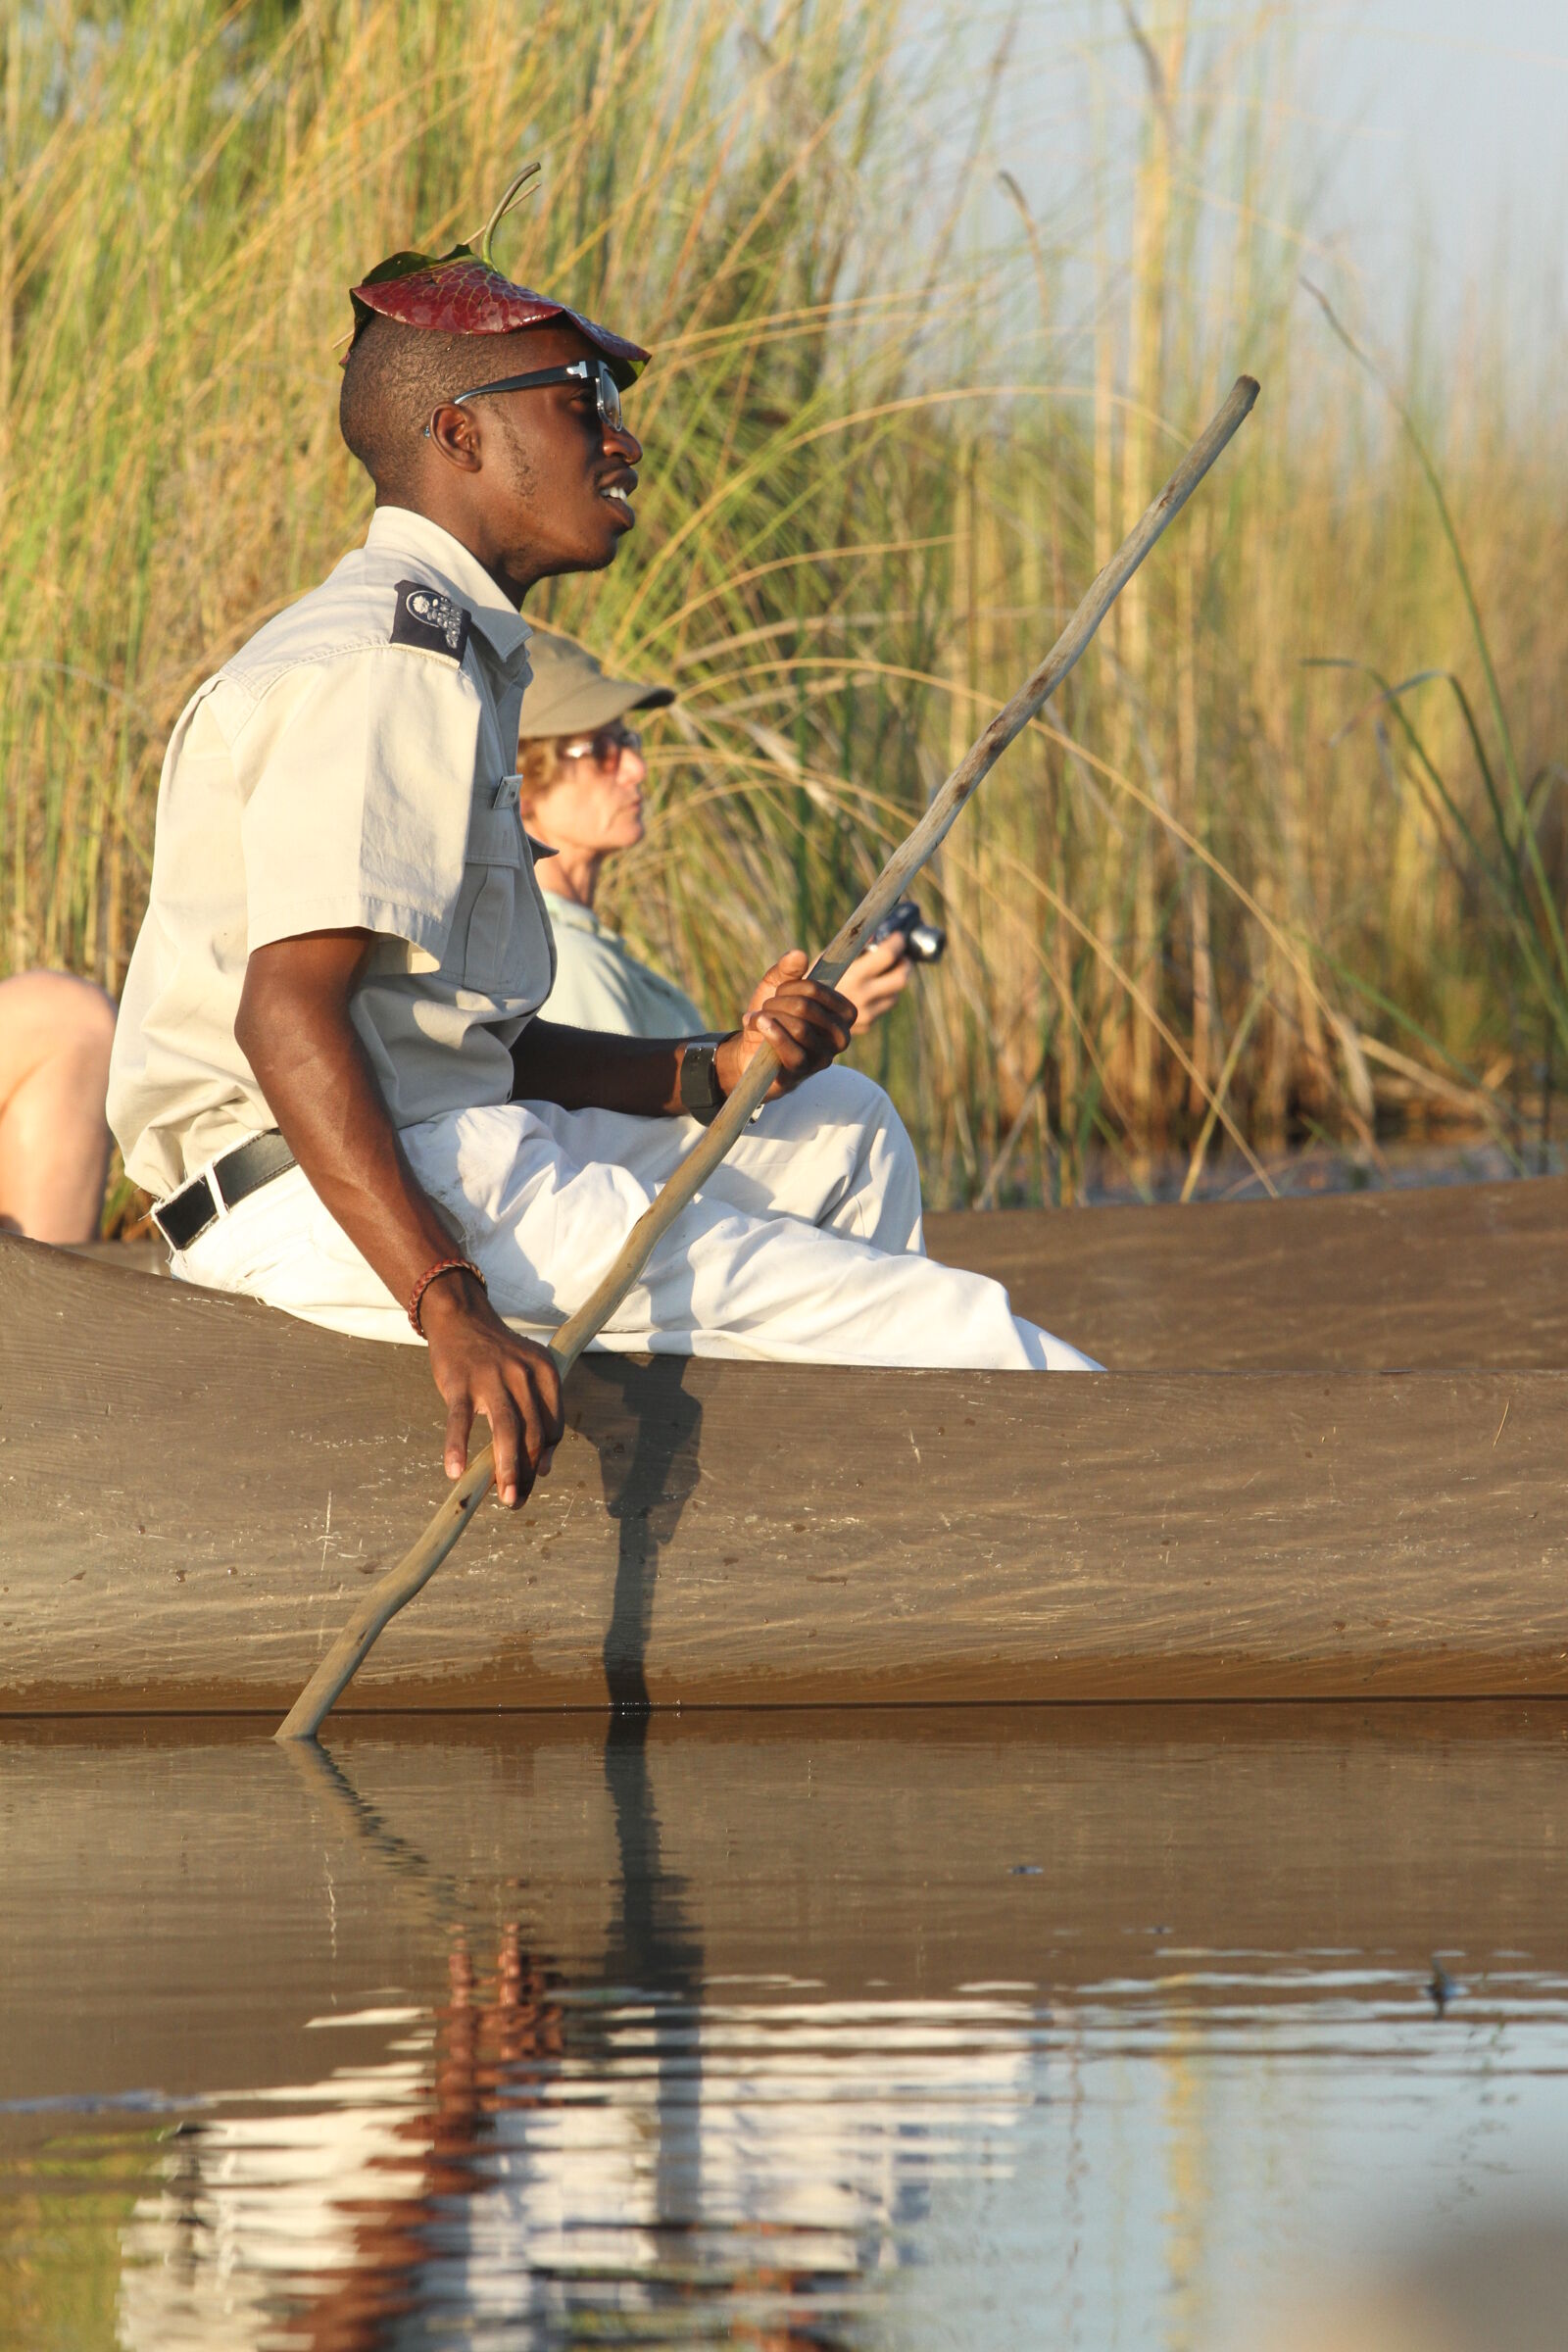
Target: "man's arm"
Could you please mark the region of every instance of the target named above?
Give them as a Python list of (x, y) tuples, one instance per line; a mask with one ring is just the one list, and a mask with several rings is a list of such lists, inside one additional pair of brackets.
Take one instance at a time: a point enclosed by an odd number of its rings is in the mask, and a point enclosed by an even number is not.
[[(628, 1038), (535, 1020), (526, 1026), (513, 1050), (514, 1099), (549, 1102), (567, 1109), (602, 1107), (649, 1117), (679, 1114), (680, 1065), (688, 1040)], [(764, 975), (737, 1031), (723, 1042), (715, 1058), (715, 1076), (727, 1096), (758, 1052), (767, 1044), (779, 1054), (780, 1074), (770, 1089), (770, 1099), (795, 1087), (845, 1051), (855, 1022), (856, 1006), (838, 993), (807, 978), (808, 956), (792, 950)]]
[[(404, 1302), (427, 1267), (454, 1254), (454, 1239), (413, 1174), (349, 1013), (350, 1001), (373, 940), (367, 931), (328, 931), (285, 939), (257, 950), (249, 960), (234, 1032), (271, 1112), (313, 1189), (395, 1298)], [(425, 1291), (420, 1309), (435, 1383), (448, 1407), (444, 1463), (450, 1479), (462, 1475), (475, 1414), (485, 1417), (495, 1446), (497, 1492), (509, 1508), (520, 1502), (549, 1464), (564, 1428), (559, 1375), (549, 1352), (510, 1332), (470, 1275), (447, 1274)]]

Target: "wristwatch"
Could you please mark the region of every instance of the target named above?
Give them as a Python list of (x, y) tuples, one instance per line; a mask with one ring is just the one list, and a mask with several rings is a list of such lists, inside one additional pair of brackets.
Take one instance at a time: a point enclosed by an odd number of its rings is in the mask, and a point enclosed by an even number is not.
[(717, 1079), (715, 1061), (717, 1049), (734, 1031), (686, 1041), (682, 1054), (679, 1077), (679, 1099), (683, 1111), (705, 1125), (711, 1124), (726, 1099)]

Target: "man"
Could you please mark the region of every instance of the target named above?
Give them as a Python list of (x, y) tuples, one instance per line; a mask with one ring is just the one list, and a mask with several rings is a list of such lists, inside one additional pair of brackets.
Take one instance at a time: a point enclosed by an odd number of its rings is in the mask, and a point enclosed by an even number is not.
[(163, 768), (149, 911), (126, 978), (109, 1107), (131, 1175), (155, 1193), (177, 1277), (251, 1295), (339, 1330), (423, 1339), (447, 1411), (445, 1468), (459, 1477), (476, 1413), (490, 1423), (501, 1501), (514, 1506), (549, 1462), (563, 1426), (559, 1377), (541, 1338), (588, 1292), (642, 1210), (764, 1042), (779, 1054), (783, 1077), (752, 1132), (663, 1246), (603, 1338), (610, 1347), (777, 1358), (1038, 1367), (1086, 1361), (1013, 1316), (1002, 1289), (920, 1256), (918, 1178), (906, 1135), (880, 1091), (829, 1065), (849, 1040), (853, 1009), (791, 953), (772, 968), (768, 995), (726, 1039), (620, 1040), (534, 1020), (551, 988), (551, 939), (516, 805), (515, 749), (528, 665), (521, 599), (544, 576), (607, 566), (632, 521), (640, 450), (619, 410), (646, 353), (460, 250), (439, 263), (399, 255), (355, 289), (356, 330), (341, 388), (341, 430), (376, 486), (368, 544), (262, 631), (200, 689), (179, 720)]

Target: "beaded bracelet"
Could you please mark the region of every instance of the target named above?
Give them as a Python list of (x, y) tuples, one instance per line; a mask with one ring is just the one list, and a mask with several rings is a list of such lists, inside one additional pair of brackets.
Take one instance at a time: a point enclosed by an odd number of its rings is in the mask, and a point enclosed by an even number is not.
[(409, 1319), (417, 1337), (424, 1340), (421, 1317), (421, 1302), (426, 1290), (439, 1277), (451, 1271), (465, 1271), (471, 1275), (487, 1295), (488, 1287), (483, 1271), (472, 1261), (464, 1257), (452, 1257), (433, 1264), (420, 1277), (414, 1287), (408, 1305)]

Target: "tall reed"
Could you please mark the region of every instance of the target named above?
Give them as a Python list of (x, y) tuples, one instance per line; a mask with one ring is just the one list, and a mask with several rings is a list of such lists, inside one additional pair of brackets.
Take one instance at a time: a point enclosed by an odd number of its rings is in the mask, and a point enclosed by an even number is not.
[[(10, 13), (0, 122), (0, 966), (64, 962), (119, 986), (146, 895), (162, 745), (199, 678), (362, 533), (369, 493), (335, 437), (335, 351), (351, 280), (383, 251), (470, 232), (522, 154), (542, 157), (545, 192), (504, 231), (509, 265), (657, 347), (631, 412), (648, 451), (638, 528), (609, 575), (558, 585), (535, 610), (681, 691), (656, 746), (654, 825), (612, 882), (615, 917), (720, 1016), (782, 943), (819, 940), (980, 722), (1039, 657), (1075, 596), (1241, 364), (1263, 377), (1265, 398), (1230, 464), (1129, 595), (1102, 646), (953, 836), (934, 889), (953, 952), (861, 1051), (911, 1115), (934, 1198), (1073, 1197), (1092, 1147), (1264, 1150), (1293, 1126), (1366, 1136), (1377, 1083), (1434, 1107), (1535, 1079), (1544, 1016), (1536, 970), (1434, 798), (1424, 760), (1478, 827), (1502, 756), (1449, 543), (1418, 463), (1297, 282), (1311, 241), (1298, 170), (1271, 132), (1290, 69), (1268, 15), (1211, 35), (1181, 0), (1147, 11), (1123, 61), (1142, 77), (1130, 161), (1111, 144), (1078, 213), (1037, 221), (970, 47), (971, 118), (931, 158), (937, 95), (958, 86), (955, 55), (914, 39), (904, 0), (792, 0), (763, 14), (716, 0), (545, 0), (522, 21), (506, 0), (256, 0), (221, 11), (203, 0)], [(1493, 371), (1453, 375), (1429, 359), (1404, 366), (1491, 639), (1540, 862), (1536, 913), (1560, 887), (1563, 434)], [(1475, 740), (1455, 704), (1424, 713), (1419, 747), (1325, 658), (1399, 678), (1440, 667), (1471, 681)]]

